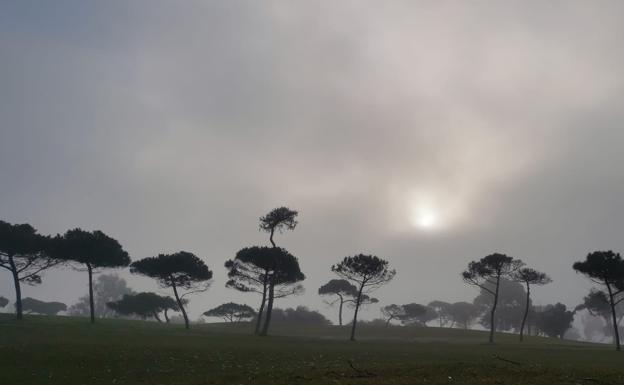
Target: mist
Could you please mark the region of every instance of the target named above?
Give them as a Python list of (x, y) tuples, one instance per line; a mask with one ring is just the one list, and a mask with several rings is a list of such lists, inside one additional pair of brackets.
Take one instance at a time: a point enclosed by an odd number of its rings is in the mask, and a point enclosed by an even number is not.
[[(316, 293), (322, 284), (336, 277), (329, 268), (346, 256), (362, 253), (379, 255), (398, 271), (395, 279), (376, 293), (381, 303), (364, 308), (363, 319), (378, 318), (380, 304), (439, 301), (471, 301), (479, 292), (466, 286), (459, 275), (469, 262), (494, 252), (506, 253), (551, 276), (554, 283), (535, 289), (535, 304), (562, 303), (574, 308), (592, 285), (571, 268), (593, 250), (623, 250), (621, 231), (624, 226), (624, 174), (619, 163), (623, 150), (624, 38), (624, 2), (606, 2), (602, 8), (591, 2), (374, 2), (171, 2), (163, 1), (51, 2), (7, 1), (0, 4), (0, 117), (0, 219), (13, 223), (30, 223), (43, 234), (58, 234), (75, 227), (102, 231), (118, 240), (133, 260), (183, 250), (197, 254), (215, 273), (210, 289), (191, 298), (189, 310), (192, 320), (223, 302), (233, 301), (256, 306), (257, 297), (227, 289), (224, 262), (245, 246), (269, 245), (267, 234), (258, 230), (258, 218), (282, 204), (299, 212), (297, 229), (276, 236), (277, 243), (297, 257), (305, 276), (305, 294), (277, 301), (276, 307), (309, 306), (336, 322), (336, 314)], [(40, 286), (24, 287), (25, 296), (71, 304), (88, 293), (85, 275), (66, 267), (47, 271)], [(167, 293), (152, 280), (114, 269), (134, 290)], [(0, 295), (13, 299), (11, 277), (2, 272)]]

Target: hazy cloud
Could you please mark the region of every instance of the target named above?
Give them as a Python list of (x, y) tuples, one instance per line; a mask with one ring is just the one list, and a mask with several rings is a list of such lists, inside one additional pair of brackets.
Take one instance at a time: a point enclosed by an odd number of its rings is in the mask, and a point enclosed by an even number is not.
[[(517, 256), (552, 275), (556, 282), (540, 290), (537, 302), (562, 301), (575, 306), (589, 285), (571, 270), (571, 263), (593, 249), (622, 249), (624, 178), (619, 162), (624, 145), (622, 97), (624, 93), (623, 3), (617, 1), (431, 2), (255, 2), (231, 1), (215, 2), (117, 1), (97, 3), (13, 1), (0, 4), (0, 117), (1, 218), (13, 222), (30, 222), (45, 233), (63, 232), (71, 226), (102, 230), (119, 239), (135, 258), (184, 249), (202, 256), (217, 273), (212, 290), (192, 301), (193, 316), (231, 296), (255, 306), (257, 299), (225, 290), (222, 263), (241, 247), (268, 241), (257, 230), (257, 217), (283, 203), (300, 211), (300, 227), (277, 240), (302, 260), (308, 294), (287, 303), (305, 302), (322, 308), (315, 289), (331, 277), (329, 266), (350, 253), (369, 252), (388, 258), (399, 271), (394, 283), (379, 292), (379, 298), (400, 302), (472, 299), (458, 276), (468, 261), (497, 250)], [(71, 302), (86, 292), (85, 277), (73, 271), (49, 272), (42, 289), (27, 289), (27, 295)], [(154, 289), (152, 281), (132, 277), (131, 286)], [(2, 280), (0, 294), (11, 295), (8, 280)], [(430, 221), (431, 229), (418, 228), (418, 221)]]

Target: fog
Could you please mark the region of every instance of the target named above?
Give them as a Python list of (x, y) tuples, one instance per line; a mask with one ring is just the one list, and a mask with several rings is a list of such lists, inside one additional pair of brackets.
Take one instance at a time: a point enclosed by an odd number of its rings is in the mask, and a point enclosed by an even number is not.
[[(224, 288), (226, 275), (223, 263), (244, 246), (268, 245), (268, 235), (258, 230), (258, 217), (283, 204), (300, 212), (296, 230), (276, 235), (276, 242), (298, 257), (305, 276), (305, 295), (277, 301), (277, 307), (306, 305), (336, 320), (336, 314), (317, 296), (317, 288), (334, 277), (329, 268), (345, 256), (364, 252), (386, 258), (397, 271), (395, 279), (375, 293), (382, 305), (393, 303), (472, 300), (478, 293), (459, 278), (467, 263), (498, 250), (552, 276), (554, 283), (534, 290), (536, 304), (560, 302), (574, 308), (592, 285), (570, 267), (592, 250), (624, 250), (624, 175), (620, 164), (624, 146), (624, 44), (624, 3), (616, 1), (495, 2), (429, 1), (256, 2), (252, 1), (176, 2), (154, 1), (58, 2), (4, 1), (0, 6), (0, 220), (31, 224), (44, 234), (62, 233), (71, 228), (98, 229), (119, 240), (133, 260), (183, 249), (197, 254), (216, 272), (210, 290), (192, 297), (189, 309), (192, 320), (209, 308), (231, 300), (257, 307), (260, 297)], [(46, 272), (41, 286), (24, 287), (24, 296), (70, 304), (87, 294), (87, 275), (66, 267)], [(118, 270), (134, 290), (160, 291), (153, 280), (132, 275)], [(11, 275), (1, 272), (0, 295), (13, 299)], [(379, 304), (366, 308), (364, 318), (378, 317)]]

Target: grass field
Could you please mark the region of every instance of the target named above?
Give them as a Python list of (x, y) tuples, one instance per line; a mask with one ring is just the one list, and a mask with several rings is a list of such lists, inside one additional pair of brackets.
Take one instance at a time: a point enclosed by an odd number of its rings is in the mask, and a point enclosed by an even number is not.
[(27, 316), (23, 322), (15, 322), (6, 314), (0, 317), (0, 385), (39, 384), (258, 384), (543, 384), (624, 384), (624, 355), (614, 352), (611, 346), (577, 343), (532, 337), (520, 345), (515, 335), (499, 334), (495, 346), (485, 343), (487, 336), (485, 332), (435, 328), (361, 327), (357, 342), (347, 342), (348, 327), (276, 328), (273, 336), (264, 338), (250, 335), (250, 326), (246, 324), (235, 325), (217, 324), (196, 325), (188, 332), (180, 326), (137, 321), (103, 320), (92, 326), (83, 318)]

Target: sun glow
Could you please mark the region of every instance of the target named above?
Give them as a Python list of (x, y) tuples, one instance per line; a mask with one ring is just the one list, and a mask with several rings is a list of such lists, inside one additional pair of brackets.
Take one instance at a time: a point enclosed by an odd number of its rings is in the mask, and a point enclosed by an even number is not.
[(439, 223), (439, 218), (435, 211), (429, 208), (418, 208), (413, 211), (411, 221), (414, 226), (423, 229), (431, 229), (437, 227)]
[(442, 190), (431, 187), (427, 189), (406, 189), (399, 193), (394, 200), (396, 202), (394, 218), (396, 218), (397, 227), (397, 231), (413, 233), (415, 231), (434, 234), (448, 231), (455, 225), (463, 212), (459, 194), (449, 194)]

